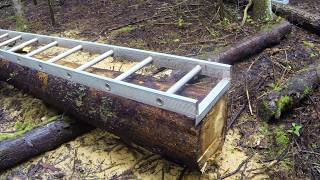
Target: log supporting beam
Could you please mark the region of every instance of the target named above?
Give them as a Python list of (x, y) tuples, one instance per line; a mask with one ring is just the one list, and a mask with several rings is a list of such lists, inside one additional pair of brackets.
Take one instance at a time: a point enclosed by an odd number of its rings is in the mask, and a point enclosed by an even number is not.
[[(216, 153), (221, 146), (224, 139), (224, 132), (226, 121), (226, 111), (227, 113), (226, 97), (221, 98), (198, 126), (194, 125), (195, 119), (176, 113), (107, 93), (63, 79), (35, 70), (30, 69), (14, 63), (4, 60), (0, 60), (0, 80), (6, 80), (18, 88), (28, 92), (72, 116), (82, 121), (97, 127), (102, 128), (118, 136), (128, 142), (132, 142), (170, 159), (176, 162), (185, 164), (192, 168), (196, 168), (201, 169), (210, 156)], [(132, 83), (139, 83), (142, 85), (152, 86), (156, 89), (166, 90), (173, 85), (173, 83), (139, 75), (134, 75), (134, 80), (129, 81)], [(198, 99), (204, 98), (210, 89), (206, 89), (197, 85), (184, 88), (183, 95), (196, 95)], [(115, 77), (121, 73), (111, 72), (110, 70), (94, 68), (89, 68), (88, 71), (101, 75), (107, 75)], [(81, 66), (79, 64), (65, 63), (74, 68)]]

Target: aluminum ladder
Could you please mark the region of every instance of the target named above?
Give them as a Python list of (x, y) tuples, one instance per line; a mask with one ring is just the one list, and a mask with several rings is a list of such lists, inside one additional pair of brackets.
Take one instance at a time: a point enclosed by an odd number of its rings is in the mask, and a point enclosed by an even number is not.
[[(231, 66), (229, 65), (190, 58), (136, 49), (91, 42), (75, 40), (64, 38), (27, 33), (0, 29), (0, 48), (18, 40), (24, 42), (7, 50), (0, 49), (0, 58), (33, 69), (40, 71), (77, 83), (116, 95), (178, 113), (194, 119), (197, 126), (215, 104), (226, 92), (230, 85), (230, 76)], [(152, 64), (158, 67), (180, 70), (188, 73), (184, 76), (166, 91), (162, 91), (122, 81), (148, 64)], [(115, 78), (110, 78), (101, 76), (84, 71), (88, 68), (104, 60), (109, 56), (133, 59), (138, 62), (132, 68)], [(203, 75), (216, 78), (219, 78), (219, 82), (206, 96), (200, 103), (197, 99), (186, 97), (176, 94), (189, 80), (198, 75)], [(100, 54), (99, 56), (84, 64), (74, 69), (54, 63), (80, 50)], [(68, 48), (68, 50), (46, 61), (31, 57), (55, 46)], [(15, 52), (34, 43), (38, 43), (43, 46), (27, 54), (20, 54)], [(2, 38), (9, 38), (3, 42)]]

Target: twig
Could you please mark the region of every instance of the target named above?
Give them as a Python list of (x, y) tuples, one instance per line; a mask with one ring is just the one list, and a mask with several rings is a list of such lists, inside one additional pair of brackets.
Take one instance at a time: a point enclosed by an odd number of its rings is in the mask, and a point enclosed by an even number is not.
[(254, 156), (251, 156), (241, 162), (236, 170), (233, 171), (219, 178), (221, 180), (229, 177), (234, 175), (239, 172), (244, 165), (248, 163), (248, 161)]
[(249, 0), (249, 1), (246, 7), (245, 6), (244, 14), (241, 24), (242, 27), (245, 23), (248, 15), (248, 10), (251, 6), (253, 2), (253, 0)]
[(10, 4), (5, 4), (1, 6), (0, 5), (0, 9), (7, 7), (10, 7), (12, 5)]
[(253, 115), (253, 112), (250, 100), (250, 98), (247, 86), (247, 76), (245, 81), (246, 83), (245, 82), (246, 91), (246, 95), (247, 99), (250, 112), (251, 115)]
[(243, 111), (245, 110), (246, 106), (246, 104), (244, 104), (234, 117), (232, 119), (230, 123), (227, 127), (227, 131), (228, 130), (231, 128), (232, 128), (233, 125), (240, 116)]
[(134, 21), (126, 23), (127, 24), (123, 24), (109, 29), (108, 28), (104, 29), (99, 33), (100, 35), (106, 32), (107, 31), (112, 31), (117, 30), (130, 25), (134, 25), (142, 22), (145, 21), (156, 18), (164, 15), (158, 14), (156, 12), (156, 14), (150, 17), (148, 17)]
[(320, 114), (317, 106), (314, 101), (312, 97), (308, 95), (307, 98), (308, 96), (308, 98), (311, 102), (312, 103), (317, 114), (318, 119), (320, 119)]

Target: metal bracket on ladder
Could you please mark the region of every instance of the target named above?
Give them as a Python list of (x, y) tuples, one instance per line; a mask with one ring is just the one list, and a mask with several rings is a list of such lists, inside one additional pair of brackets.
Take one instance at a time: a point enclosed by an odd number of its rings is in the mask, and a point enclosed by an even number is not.
[[(137, 101), (143, 103), (182, 114), (195, 119), (195, 125), (198, 125), (205, 116), (220, 98), (228, 89), (230, 85), (230, 76), (231, 66), (229, 65), (190, 58), (148, 51), (116, 46), (70, 39), (48, 36), (5, 30), (0, 29), (0, 47), (5, 46), (20, 39), (25, 42), (8, 50), (4, 50), (0, 49), (0, 58), (59, 77), (94, 88)], [(151, 63), (159, 67), (164, 67), (172, 69), (177, 69), (189, 72), (165, 92), (133, 84), (123, 80), (145, 66)], [(104, 60), (110, 56), (127, 58), (140, 62), (114, 79), (101, 76), (84, 71), (86, 69)], [(198, 74), (221, 79), (218, 83), (200, 103), (198, 100), (176, 94), (185, 84)], [(53, 63), (80, 50), (87, 51), (94, 53), (100, 53), (101, 55), (75, 69)], [(59, 55), (47, 61), (44, 61), (31, 57), (45, 50), (57, 45), (70, 49)], [(44, 45), (38, 49), (31, 52), (25, 55), (19, 54), (14, 52), (36, 42)], [(6, 36), (9, 40), (1, 42)]]

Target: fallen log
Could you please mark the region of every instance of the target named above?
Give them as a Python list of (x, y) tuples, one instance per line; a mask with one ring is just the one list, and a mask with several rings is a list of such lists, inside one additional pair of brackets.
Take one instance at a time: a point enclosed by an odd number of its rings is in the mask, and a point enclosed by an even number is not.
[(274, 120), (278, 120), (284, 113), (294, 107), (311, 93), (319, 86), (320, 80), (320, 64), (313, 64), (307, 68), (302, 70), (296, 75), (288, 80), (287, 82), (282, 85), (281, 89), (273, 90), (271, 92), (259, 99), (257, 107), (258, 109), (258, 116), (262, 119), (266, 121)]
[(211, 61), (223, 63), (228, 64), (234, 64), (258, 53), (264, 50), (264, 49), (280, 43), (280, 42), (285, 36), (291, 32), (291, 27), (292, 27), (290, 23), (286, 21), (285, 21), (281, 23), (273, 26), (271, 28), (245, 40), (242, 42), (237, 44), (232, 47), (230, 47), (227, 49), (209, 57), (208, 60)]
[(37, 127), (26, 133), (22, 136), (12, 139), (0, 141), (0, 172), (4, 170), (14, 166), (26, 160), (42, 153), (53, 149), (64, 143), (69, 141), (77, 137), (82, 134), (87, 132), (93, 128), (86, 124), (78, 122), (67, 120), (60, 119), (49, 123), (43, 126)]
[(310, 13), (303, 10), (290, 5), (285, 5), (277, 3), (273, 3), (273, 10), (276, 14), (285, 18), (292, 23), (303, 28), (311, 31), (319, 35), (320, 35), (320, 16), (313, 14)]
[[(103, 128), (118, 136), (127, 142), (132, 142), (142, 146), (152, 151), (179, 163), (183, 163), (192, 168), (201, 168), (208, 159), (220, 148), (224, 138), (227, 105), (226, 107), (226, 97), (222, 97), (197, 127), (195, 126), (194, 119), (183, 115), (114, 95), (85, 86), (57, 77), (35, 70), (24, 67), (6, 60), (0, 60), (0, 79), (5, 80), (19, 88), (31, 93), (35, 96), (41, 98), (46, 102), (80, 120), (88, 123), (97, 127)], [(165, 81), (160, 81), (140, 75), (136, 75), (134, 80), (129, 82), (151, 86), (156, 89), (165, 89), (172, 84)], [(204, 97), (207, 93), (207, 89), (194, 85), (186, 88), (182, 93), (187, 96), (191, 96), (195, 95), (199, 98)], [(104, 75), (116, 73), (109, 70), (96, 68), (91, 68), (90, 71), (96, 74)], [(77, 67), (80, 65), (69, 63), (72, 66)]]

